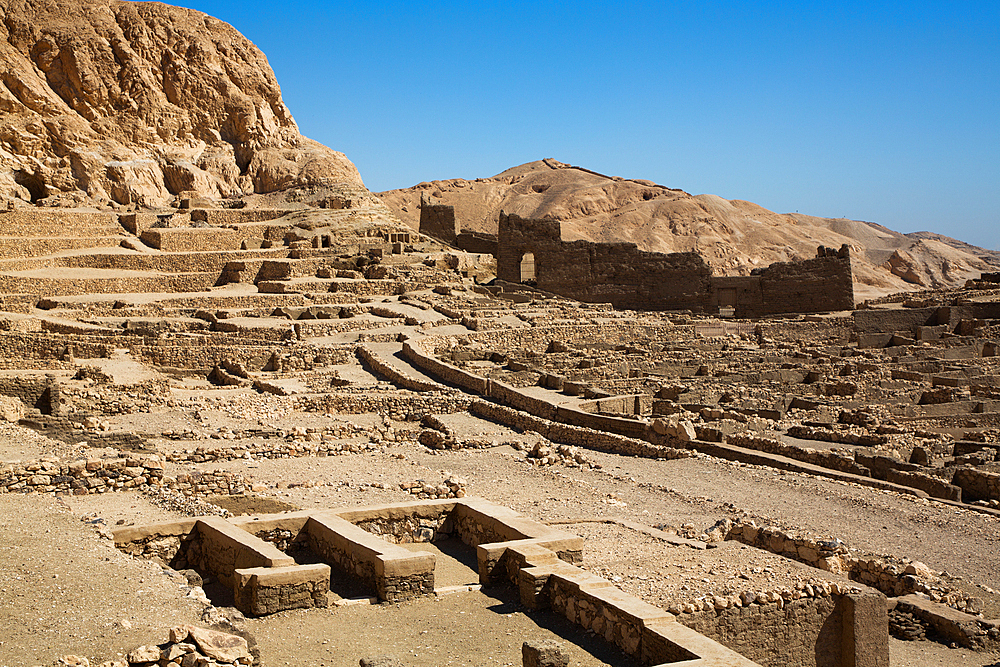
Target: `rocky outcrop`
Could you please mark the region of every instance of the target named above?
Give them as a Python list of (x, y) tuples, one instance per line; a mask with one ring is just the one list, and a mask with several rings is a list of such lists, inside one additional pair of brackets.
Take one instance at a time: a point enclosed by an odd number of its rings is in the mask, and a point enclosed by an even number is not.
[(201, 12), (154, 3), (113, 0), (0, 0), (0, 196), (49, 205), (118, 204), (160, 205), (183, 191), (216, 198), (270, 192), (297, 185), (344, 183), (364, 188), (356, 167), (343, 155), (302, 136), (282, 98), (276, 79), (264, 55), (234, 28)]

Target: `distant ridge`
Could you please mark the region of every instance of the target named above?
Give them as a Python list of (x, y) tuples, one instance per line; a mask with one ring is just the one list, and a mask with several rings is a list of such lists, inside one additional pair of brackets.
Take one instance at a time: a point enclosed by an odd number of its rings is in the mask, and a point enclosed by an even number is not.
[(644, 180), (613, 177), (546, 158), (514, 167), (491, 177), (472, 180), (454, 179), (421, 183), (413, 187), (378, 193), (381, 198), (407, 225), (418, 229), (422, 194), (454, 207), (461, 227), (495, 234), (500, 211), (514, 213), (523, 218), (541, 218), (561, 221), (563, 238), (608, 242), (623, 241), (636, 243), (643, 250), (662, 252), (698, 251), (720, 275), (746, 275), (753, 269), (776, 262), (811, 258), (819, 245), (837, 248), (846, 243), (852, 247), (856, 293), (860, 301), (887, 293), (937, 287), (955, 287), (983, 272), (1000, 270), (1000, 253), (935, 234), (924, 232), (906, 235), (874, 223), (796, 214), (778, 214), (745, 200), (728, 200), (712, 195), (694, 195)]

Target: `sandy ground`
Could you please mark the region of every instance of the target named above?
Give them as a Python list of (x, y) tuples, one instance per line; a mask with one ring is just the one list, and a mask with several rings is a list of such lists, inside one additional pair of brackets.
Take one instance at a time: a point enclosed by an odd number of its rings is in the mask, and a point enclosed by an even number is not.
[[(980, 586), (1000, 587), (996, 572), (1000, 537), (995, 518), (905, 496), (807, 476), (701, 458), (660, 461), (584, 452), (601, 470), (561, 466), (535, 468), (510, 446), (434, 453), (413, 443), (388, 445), (379, 451), (328, 457), (199, 464), (198, 468), (240, 470), (266, 486), (264, 508), (277, 501), (292, 507), (321, 508), (407, 501), (398, 483), (420, 479), (437, 482), (453, 472), (469, 479), (468, 492), (515, 509), (536, 520), (564, 523), (587, 538), (586, 563), (624, 589), (661, 604), (684, 584), (694, 593), (738, 578), (746, 586), (791, 580), (807, 569), (766, 554), (747, 560), (737, 544), (702, 552), (666, 545), (617, 525), (592, 522), (601, 519), (633, 521), (647, 526), (693, 524), (701, 531), (723, 517), (748, 516), (840, 538), (852, 547), (879, 553), (906, 555), (958, 577), (996, 605)], [(154, 521), (176, 516), (132, 492), (63, 500), (15, 495), (0, 496), (0, 634), (0, 667), (49, 664), (60, 655), (74, 653), (105, 661), (149, 641), (162, 641), (170, 624), (198, 621), (202, 605), (185, 597), (189, 589), (156, 566), (123, 555), (96, 531), (101, 527)], [(268, 665), (356, 665), (360, 656), (391, 652), (409, 665), (519, 664), (522, 640), (555, 635), (572, 645), (572, 665), (627, 664), (623, 656), (587, 642), (548, 617), (527, 615), (517, 604), (492, 591), (455, 593), (437, 599), (394, 606), (362, 605), (290, 612), (248, 622)], [(1000, 656), (952, 649), (928, 642), (891, 641), (893, 665), (996, 665)], [(28, 458), (47, 447), (45, 441), (20, 436), (10, 427), (1, 433), (0, 450), (9, 458)], [(444, 417), (457, 430), (502, 442), (512, 437), (510, 431), (470, 416)], [(442, 569), (441, 584), (476, 581), (467, 556), (455, 552)], [(302, 417), (317, 425), (337, 418), (281, 412), (277, 403), (260, 406), (269, 421), (293, 424)], [(203, 413), (211, 423), (231, 420), (233, 410)], [(365, 425), (376, 423), (375, 416), (353, 415), (338, 417)], [(178, 414), (164, 414), (164, 422), (177, 423)], [(163, 448), (181, 446), (164, 440)]]

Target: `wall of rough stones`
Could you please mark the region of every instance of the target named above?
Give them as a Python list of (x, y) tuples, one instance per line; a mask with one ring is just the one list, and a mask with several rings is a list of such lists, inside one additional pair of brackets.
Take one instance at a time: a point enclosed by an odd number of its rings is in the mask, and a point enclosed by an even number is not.
[(853, 580), (877, 590), (888, 596), (898, 596), (917, 592), (960, 610), (968, 608), (970, 595), (959, 589), (953, 589), (922, 564), (892, 557), (856, 554), (852, 553), (846, 544), (835, 538), (821, 538), (803, 533), (786, 530), (776, 526), (757, 526), (755, 522), (731, 522), (724, 520), (718, 524), (725, 539), (734, 540), (837, 574), (845, 574)]
[(475, 401), (468, 407), (469, 412), (488, 420), (503, 424), (522, 432), (530, 431), (538, 433), (553, 442), (599, 451), (624, 455), (663, 459), (671, 459), (689, 457), (693, 455), (690, 451), (667, 446), (653, 444), (643, 440), (634, 439), (612, 433), (559, 423), (533, 416), (528, 413), (487, 401)]
[(843, 616), (839, 594), (825, 597), (808, 597), (777, 604), (757, 604), (720, 610), (714, 609), (679, 615), (678, 620), (686, 626), (720, 643), (765, 667), (840, 667), (842, 654)]
[(146, 245), (167, 252), (218, 251), (240, 250), (240, 240), (234, 230), (223, 228), (152, 228), (142, 232), (141, 239)]
[(361, 414), (374, 412), (389, 415), (395, 420), (415, 419), (424, 413), (449, 414), (467, 411), (474, 398), (463, 394), (436, 392), (415, 393), (408, 391), (402, 391), (394, 395), (374, 394), (370, 391), (356, 392), (338, 391), (326, 394), (298, 396), (294, 396), (295, 409), (307, 412), (320, 412), (336, 414)]
[[(584, 347), (596, 341), (628, 340), (633, 341), (668, 341), (692, 336), (692, 328), (668, 323), (645, 323), (633, 321), (623, 321), (610, 323), (574, 325), (544, 325), (518, 329), (496, 329), (467, 334), (464, 338), (471, 344), (476, 344), (487, 349), (498, 350), (526, 349), (544, 353), (554, 339), (572, 346)], [(448, 344), (449, 337), (439, 337), (432, 346), (424, 348), (429, 352), (437, 352)]]
[(742, 447), (779, 455), (831, 469), (858, 475), (869, 476), (869, 469), (856, 463), (853, 457), (847, 454), (825, 450), (818, 450), (790, 445), (768, 438), (763, 438), (743, 433), (729, 435), (724, 438), (727, 443)]
[(205, 222), (211, 225), (220, 226), (264, 222), (277, 219), (287, 215), (290, 211), (286, 209), (203, 209), (195, 208), (190, 211), (191, 220)]
[(94, 458), (67, 460), (49, 457), (29, 462), (0, 464), (0, 493), (21, 493), (89, 495), (126, 490), (166, 489), (191, 497), (204, 497), (245, 493), (249, 485), (246, 477), (239, 473), (225, 471), (203, 472), (196, 471), (182, 473), (176, 476), (164, 475), (164, 462), (160, 455), (119, 452), (116, 458)]

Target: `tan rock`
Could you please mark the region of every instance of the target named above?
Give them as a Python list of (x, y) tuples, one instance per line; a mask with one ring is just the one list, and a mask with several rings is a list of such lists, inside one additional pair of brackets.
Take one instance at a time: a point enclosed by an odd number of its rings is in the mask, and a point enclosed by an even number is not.
[[(10, 84), (0, 92), (0, 133), (6, 149), (0, 157), (0, 195), (34, 202), (42, 199), (70, 206), (96, 201), (161, 205), (182, 191), (215, 198), (246, 192), (271, 192), (294, 185), (343, 182), (364, 191), (356, 167), (344, 156), (302, 136), (283, 100), (275, 77), (263, 54), (230, 25), (199, 12), (163, 4), (100, 0), (57, 1), (29, 0), (5, 4), (5, 21), (0, 27), (0, 40), (11, 45), (0, 58)], [(178, 54), (199, 54), (189, 59)]]
[(189, 639), (193, 641), (203, 654), (219, 662), (235, 663), (242, 658), (251, 658), (247, 642), (244, 638), (226, 633), (189, 626)]
[(161, 656), (161, 649), (155, 645), (144, 645), (136, 648), (127, 654), (127, 658), (130, 663), (141, 663), (154, 662), (159, 660)]
[(21, 400), (15, 397), (5, 396), (0, 396), (0, 419), (9, 422), (16, 422), (24, 417), (25, 407)]

